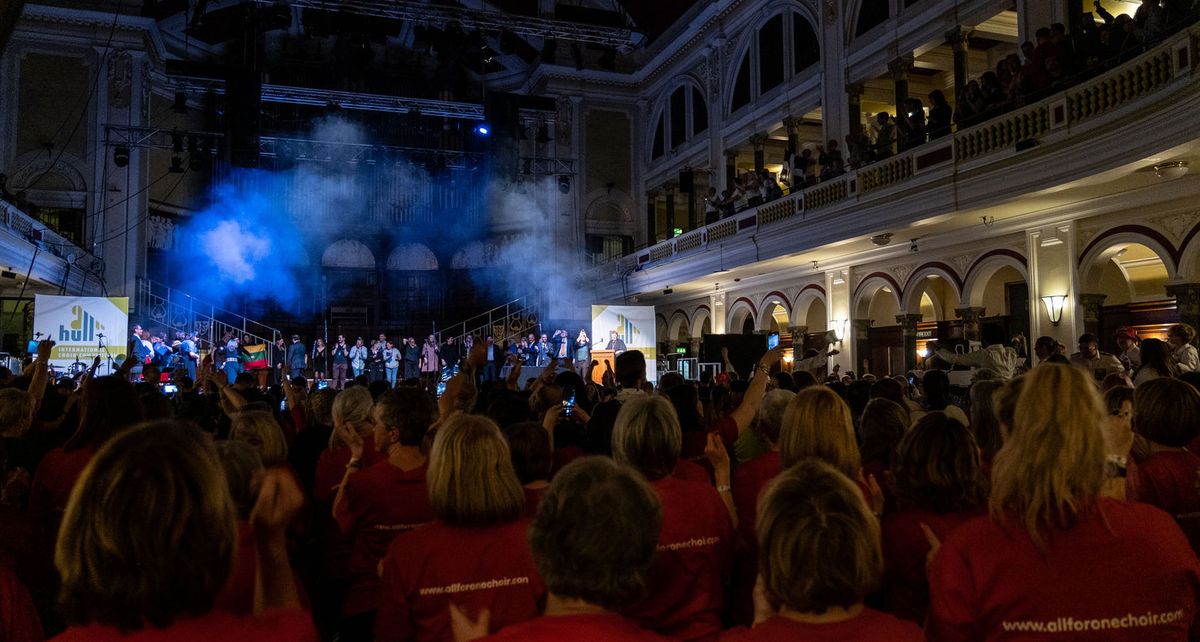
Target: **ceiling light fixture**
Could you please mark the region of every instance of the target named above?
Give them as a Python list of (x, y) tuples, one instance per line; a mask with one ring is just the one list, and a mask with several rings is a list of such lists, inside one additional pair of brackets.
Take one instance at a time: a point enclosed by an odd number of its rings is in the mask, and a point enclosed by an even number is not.
[(1154, 170), (1157, 177), (1164, 180), (1172, 180), (1180, 178), (1189, 172), (1188, 161), (1173, 161), (1171, 162), (1162, 163), (1154, 165)]

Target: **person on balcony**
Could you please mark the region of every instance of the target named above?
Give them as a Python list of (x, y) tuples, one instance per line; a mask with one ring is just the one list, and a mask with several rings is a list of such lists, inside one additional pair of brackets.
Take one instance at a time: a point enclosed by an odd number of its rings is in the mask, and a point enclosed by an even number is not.
[(705, 225), (714, 223), (718, 221), (720, 217), (720, 199), (718, 196), (716, 188), (710, 186), (703, 198), (705, 210)]
[(842, 153), (839, 149), (837, 140), (831, 138), (825, 146), (818, 146), (818, 160), (821, 167), (821, 180), (828, 180), (845, 173), (845, 165)]
[(889, 158), (894, 154), (893, 145), (896, 140), (896, 128), (892, 121), (891, 116), (886, 112), (879, 112), (876, 116), (876, 127), (875, 142), (872, 148), (872, 153), (873, 159), (877, 161)]
[(929, 139), (933, 140), (949, 134), (950, 130), (953, 111), (941, 89), (935, 89), (928, 94), (930, 108), (927, 127)]

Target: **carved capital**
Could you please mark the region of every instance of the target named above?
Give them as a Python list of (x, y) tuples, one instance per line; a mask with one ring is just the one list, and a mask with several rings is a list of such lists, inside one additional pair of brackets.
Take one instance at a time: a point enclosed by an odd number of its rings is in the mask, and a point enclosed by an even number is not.
[(864, 93), (865, 89), (864, 85), (861, 83), (846, 84), (846, 92), (851, 101), (859, 101)]
[(911, 55), (907, 56), (902, 56), (895, 59), (888, 63), (888, 68), (892, 75), (894, 80), (899, 81), (904, 81), (908, 80), (908, 75), (912, 68), (914, 63), (913, 57)]
[(1083, 314), (1085, 323), (1092, 322), (1098, 322), (1100, 317), (1104, 301), (1108, 296), (1104, 294), (1082, 293), (1078, 297), (1083, 310)]
[(756, 151), (761, 151), (763, 147), (768, 139), (768, 135), (764, 133), (758, 133), (750, 136), (750, 142)]
[(1177, 307), (1181, 317), (1186, 316), (1193, 316), (1200, 315), (1200, 284), (1194, 283), (1183, 283), (1177, 284), (1167, 285), (1166, 290), (1167, 294), (1175, 298)]
[(794, 134), (803, 120), (792, 116), (788, 116), (783, 118), (782, 122), (786, 130), (789, 135)]
[(923, 315), (919, 314), (902, 314), (895, 317), (897, 322), (901, 327), (903, 332), (905, 335), (914, 334), (917, 332), (917, 326), (923, 318)]
[(968, 50), (970, 36), (974, 33), (971, 29), (960, 25), (955, 27), (944, 34), (946, 43), (950, 45), (955, 52), (962, 52)]

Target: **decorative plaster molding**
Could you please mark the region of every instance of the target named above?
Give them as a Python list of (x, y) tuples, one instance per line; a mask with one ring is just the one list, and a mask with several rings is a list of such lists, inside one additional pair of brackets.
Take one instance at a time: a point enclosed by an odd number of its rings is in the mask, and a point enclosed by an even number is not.
[(974, 262), (976, 255), (972, 254), (960, 254), (952, 258), (951, 262), (957, 270), (957, 273), (960, 278), (965, 278), (970, 267)]
[(895, 277), (897, 283), (902, 284), (907, 283), (909, 277), (916, 268), (916, 264), (909, 263), (890, 267), (886, 270)]
[(1177, 246), (1183, 241), (1189, 231), (1195, 227), (1200, 220), (1200, 210), (1195, 210), (1188, 212), (1182, 212), (1165, 215), (1147, 220), (1167, 235), (1173, 243)]

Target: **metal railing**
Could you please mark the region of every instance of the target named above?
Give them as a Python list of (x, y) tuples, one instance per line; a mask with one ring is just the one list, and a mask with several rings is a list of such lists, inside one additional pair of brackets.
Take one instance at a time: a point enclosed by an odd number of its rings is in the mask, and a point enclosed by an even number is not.
[(541, 317), (528, 297), (520, 297), (463, 321), (449, 325), (437, 333), (437, 339), (440, 345), (449, 337), (454, 337), (457, 344), (461, 345), (465, 336), (472, 335), (481, 340), (491, 335), (496, 344), (522, 336), (538, 326)]
[(596, 265), (598, 271), (615, 274), (677, 257), (738, 236), (756, 234), (761, 228), (836, 205), (867, 202), (905, 188), (928, 172), (955, 173), (961, 164), (976, 167), (992, 154), (1010, 153), (1036, 144), (1053, 135), (1069, 134), (1073, 126), (1128, 106), (1159, 99), (1158, 94), (1193, 80), (1199, 51), (1200, 25), (1193, 25), (1170, 36), (1138, 56), (1096, 76), (1056, 92), (1039, 101), (906, 150), (898, 154), (804, 188), (797, 188), (789, 195), (736, 213), (732, 216)]
[(242, 338), (249, 336), (257, 343), (271, 344), (283, 335), (279, 330), (201, 300), (157, 282), (139, 278), (136, 311), (143, 326), (152, 331), (159, 326), (175, 331), (196, 332), (203, 349), (211, 348), (228, 332)]
[(49, 226), (25, 213), (19, 206), (0, 198), (0, 224), (45, 251), (72, 263), (85, 259), (94, 262), (94, 258), (90, 253), (76, 245), (63, 236), (52, 230)]

